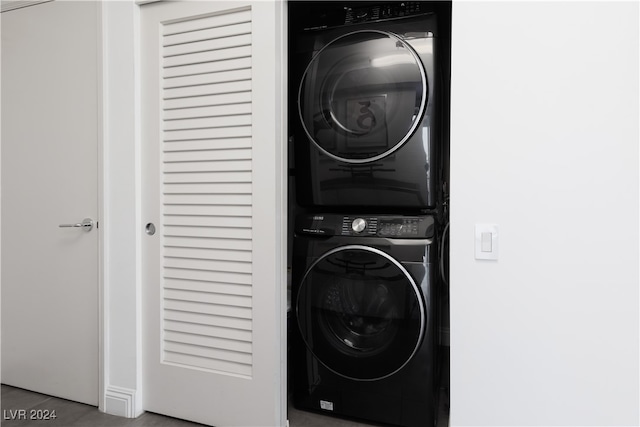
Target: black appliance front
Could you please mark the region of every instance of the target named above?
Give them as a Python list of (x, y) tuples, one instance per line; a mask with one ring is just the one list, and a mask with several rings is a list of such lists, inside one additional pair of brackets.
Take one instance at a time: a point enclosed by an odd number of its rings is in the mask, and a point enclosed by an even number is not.
[(335, 2), (305, 3), (292, 2), (290, 6), (290, 69), (291, 79), (290, 122), (292, 126), (298, 202), (304, 206), (314, 207), (411, 208), (426, 210), (436, 208), (440, 163), (438, 147), (443, 144), (438, 133), (438, 86), (436, 76), (436, 17), (424, 2), (372, 3), (355, 3), (353, 7)]
[(433, 218), (429, 216), (402, 216), (380, 215), (354, 216), (330, 214), (315, 214), (298, 216), (294, 241), (292, 302), (294, 325), (291, 337), (291, 353), (294, 405), (301, 409), (401, 426), (428, 426), (436, 423), (436, 343), (437, 319), (435, 275), (437, 265)]

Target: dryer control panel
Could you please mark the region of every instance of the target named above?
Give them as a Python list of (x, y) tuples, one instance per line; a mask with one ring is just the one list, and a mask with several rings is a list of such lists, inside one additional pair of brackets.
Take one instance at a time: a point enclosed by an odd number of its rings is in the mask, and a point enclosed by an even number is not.
[(306, 214), (298, 217), (296, 223), (296, 233), (309, 235), (328, 236), (350, 236), (392, 238), (429, 238), (434, 236), (434, 217), (424, 215), (411, 216), (391, 215), (350, 215), (328, 214)]
[(426, 15), (434, 13), (434, 2), (418, 1), (365, 1), (360, 0), (344, 2), (333, 1), (327, 2), (312, 1), (306, 2), (291, 2), (295, 7), (299, 7), (301, 11), (297, 16), (295, 24), (306, 31), (312, 31), (358, 24), (376, 23)]
[(406, 2), (400, 2), (386, 3), (360, 7), (346, 7), (345, 24), (349, 24), (387, 19), (398, 18), (413, 15), (425, 13), (423, 2), (417, 1), (408, 1)]

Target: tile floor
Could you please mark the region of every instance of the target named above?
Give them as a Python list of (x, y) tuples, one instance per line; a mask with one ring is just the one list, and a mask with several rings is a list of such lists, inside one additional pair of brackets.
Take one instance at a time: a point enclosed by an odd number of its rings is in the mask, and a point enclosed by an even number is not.
[[(95, 407), (24, 390), (8, 386), (1, 385), (1, 426), (6, 427), (120, 427), (198, 427), (203, 425), (147, 412), (136, 419), (127, 419), (102, 413)], [(289, 406), (289, 419), (291, 427), (371, 427), (373, 424), (364, 424), (356, 422), (318, 414), (301, 411)], [(19, 409), (29, 410), (56, 410), (56, 419), (46, 421), (12, 420), (11, 416)], [(438, 427), (446, 427), (448, 423), (448, 415), (445, 408), (441, 408)]]

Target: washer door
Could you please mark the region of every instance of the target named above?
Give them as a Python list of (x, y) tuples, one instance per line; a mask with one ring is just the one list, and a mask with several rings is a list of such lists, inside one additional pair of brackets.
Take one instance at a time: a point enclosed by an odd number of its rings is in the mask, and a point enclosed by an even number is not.
[(326, 253), (309, 268), (301, 284), (296, 304), (298, 325), (306, 345), (316, 358), (330, 370), (344, 377), (357, 380), (376, 380), (392, 375), (403, 367), (414, 355), (422, 341), (426, 325), (425, 309), (419, 288), (403, 266), (383, 251), (365, 246), (353, 245), (340, 247)]
[(412, 135), (422, 120), (425, 109), (428, 91), (425, 69), (418, 55), (412, 47), (397, 35), (388, 32), (368, 30), (353, 32), (342, 36), (327, 44), (312, 60), (305, 71), (300, 86), (298, 98), (299, 115), (308, 138), (325, 154), (337, 160), (349, 163), (363, 163), (378, 160), (392, 153), (403, 145)]

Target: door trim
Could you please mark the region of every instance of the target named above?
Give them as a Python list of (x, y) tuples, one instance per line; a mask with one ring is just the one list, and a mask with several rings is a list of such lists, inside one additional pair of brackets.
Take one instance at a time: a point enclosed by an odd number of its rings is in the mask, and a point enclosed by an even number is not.
[(101, 278), (103, 282), (101, 296), (101, 385), (99, 411), (122, 417), (134, 418), (142, 414), (141, 383), (141, 321), (140, 298), (141, 290), (140, 267), (140, 174), (139, 107), (138, 103), (139, 85), (138, 81), (139, 69), (138, 41), (139, 37), (139, 6), (133, 2), (104, 1), (100, 7), (100, 25), (101, 79), (102, 109), (100, 116), (102, 140), (101, 207), (102, 223), (100, 229), (102, 239)]
[(105, 337), (104, 306), (105, 278), (104, 247), (105, 243), (103, 221), (105, 217), (104, 180), (104, 145), (105, 139), (104, 126), (105, 122), (104, 111), (104, 67), (105, 61), (103, 47), (103, 19), (102, 6), (97, 6), (96, 11), (96, 29), (97, 33), (96, 42), (97, 79), (96, 83), (97, 101), (97, 162), (96, 169), (98, 186), (97, 190), (98, 214), (95, 225), (98, 236), (98, 335), (98, 409), (102, 411), (105, 391), (104, 383), (105, 361), (105, 352), (106, 344)]

